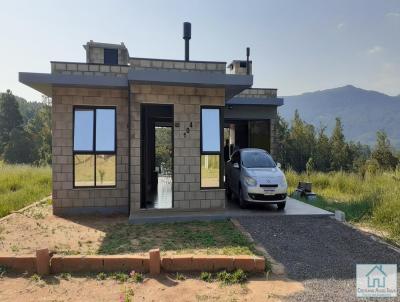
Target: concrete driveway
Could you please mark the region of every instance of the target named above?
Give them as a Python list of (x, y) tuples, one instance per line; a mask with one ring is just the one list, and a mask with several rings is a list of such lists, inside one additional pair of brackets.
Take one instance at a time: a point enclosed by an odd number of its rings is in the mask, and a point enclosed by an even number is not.
[(226, 209), (211, 211), (213, 212), (197, 211), (188, 211), (176, 213), (161, 211), (158, 213), (154, 214), (154, 212), (149, 214), (144, 213), (140, 216), (135, 217), (129, 222), (136, 224), (147, 223), (170, 222), (178, 222), (198, 220), (203, 221), (218, 220), (241, 217), (268, 217), (276, 216), (280, 217), (287, 216), (331, 216), (335, 214), (310, 205), (292, 198), (287, 198), (287, 202), (285, 210), (281, 211), (278, 211), (276, 205), (262, 205), (264, 204), (251, 205), (246, 209), (241, 209), (236, 201), (226, 200)]
[(253, 204), (249, 205), (247, 209), (241, 209), (238, 204), (237, 200), (226, 200), (226, 213), (232, 217), (247, 216), (277, 216), (296, 215), (329, 216), (334, 214), (327, 211), (313, 206), (292, 198), (288, 197), (287, 200), (285, 209), (282, 211), (278, 211), (276, 205), (260, 204)]

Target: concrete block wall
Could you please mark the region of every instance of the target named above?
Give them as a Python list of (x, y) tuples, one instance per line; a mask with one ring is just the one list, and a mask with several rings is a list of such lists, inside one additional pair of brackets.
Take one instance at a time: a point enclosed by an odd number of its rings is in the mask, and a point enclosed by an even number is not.
[(277, 89), (269, 88), (251, 88), (243, 91), (235, 97), (243, 97), (262, 98), (276, 98), (277, 96)]
[[(53, 87), (52, 121), (53, 141), (52, 153), (53, 157), (53, 210), (55, 214), (82, 214), (96, 212), (102, 213), (121, 212), (128, 213), (128, 130), (127, 126), (128, 120), (128, 93), (127, 89), (108, 89)], [(117, 121), (116, 188), (73, 188), (73, 105), (102, 106), (116, 106)]]
[(104, 64), (104, 48), (113, 48), (118, 50), (118, 64), (121, 65), (127, 65), (128, 63), (128, 53), (127, 49), (119, 45), (116, 47), (112, 45), (102, 44), (104, 43), (98, 43), (94, 42), (94, 43), (89, 42), (86, 46), (86, 63)]
[[(174, 127), (174, 209), (179, 210), (185, 209), (189, 210), (194, 209), (213, 209), (225, 207), (225, 189), (214, 189), (200, 190), (200, 105), (207, 105), (220, 106), (223, 108), (225, 101), (225, 93), (224, 88), (201, 88), (191, 87), (131, 84), (131, 98), (132, 102), (131, 111), (132, 120), (131, 137), (131, 169), (132, 173), (131, 194), (131, 211), (140, 211), (140, 174), (141, 170), (140, 145), (140, 105), (144, 103), (167, 104), (174, 104), (174, 124), (179, 122), (179, 127)], [(184, 134), (187, 127), (190, 128), (190, 133), (185, 136)], [(192, 121), (192, 128), (189, 127)]]
[(74, 75), (87, 76), (106, 76), (127, 77), (128, 72), (129, 70), (129, 66), (106, 65), (102, 64), (89, 64), (85, 63), (63, 62), (51, 62), (51, 70), (52, 74)]
[(219, 73), (226, 74), (226, 62), (216, 62), (194, 61), (189, 61), (160, 59), (138, 58), (130, 58), (130, 66), (132, 69), (139, 70), (153, 69), (160, 70), (178, 71), (187, 72), (192, 71), (204, 72)]

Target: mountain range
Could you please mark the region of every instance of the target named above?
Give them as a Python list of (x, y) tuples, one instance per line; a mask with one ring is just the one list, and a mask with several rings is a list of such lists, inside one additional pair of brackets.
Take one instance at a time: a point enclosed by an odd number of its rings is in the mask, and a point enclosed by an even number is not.
[(400, 149), (400, 96), (390, 96), (379, 92), (366, 90), (349, 85), (347, 86), (305, 93), (298, 95), (284, 97), (284, 105), (278, 108), (279, 113), (285, 120), (290, 122), (293, 118), (295, 110), (298, 109), (301, 118), (305, 121), (317, 127), (327, 127), (327, 133), (330, 134), (335, 124), (335, 118), (340, 117), (342, 122), (346, 139), (374, 146), (376, 139), (376, 132), (379, 130), (385, 130), (393, 146)]

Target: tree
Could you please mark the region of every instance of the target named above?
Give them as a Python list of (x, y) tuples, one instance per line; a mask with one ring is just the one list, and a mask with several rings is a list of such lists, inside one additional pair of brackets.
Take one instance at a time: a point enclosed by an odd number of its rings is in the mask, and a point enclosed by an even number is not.
[(385, 169), (395, 169), (399, 161), (399, 159), (393, 154), (393, 150), (390, 141), (387, 136), (387, 134), (383, 131), (378, 131), (377, 134), (377, 141), (371, 156), (371, 158), (376, 160), (380, 167), (380, 168)]
[(280, 163), (281, 163), (283, 168), (287, 168), (290, 166), (290, 162), (288, 157), (289, 151), (289, 144), (288, 144), (290, 132), (289, 126), (287, 122), (279, 115), (275, 123), (276, 146), (276, 149), (277, 153), (275, 156), (276, 161)]
[(9, 141), (12, 130), (16, 128), (21, 128), (23, 120), (19, 110), (18, 104), (15, 97), (9, 89), (7, 92), (1, 95), (0, 104), (0, 154), (2, 154), (5, 148)]
[(337, 117), (335, 126), (333, 130), (332, 135), (330, 139), (331, 150), (332, 154), (331, 167), (334, 170), (349, 170), (352, 165), (349, 155), (349, 148), (345, 141), (345, 137), (343, 133), (343, 127), (340, 118)]
[(34, 146), (34, 153), (35, 157), (33, 161), (34, 164), (39, 165), (51, 164), (51, 146), (52, 142), (51, 121), (51, 100), (47, 97), (43, 96), (43, 106), (39, 110), (35, 116), (27, 123), (26, 129), (32, 139)]
[(34, 152), (31, 151), (34, 150), (34, 145), (28, 133), (20, 127), (15, 127), (11, 132), (9, 136), (9, 142), (5, 145), (3, 157), (6, 162), (12, 164), (32, 163), (35, 156)]
[(290, 134), (288, 140), (288, 160), (292, 168), (297, 171), (304, 171), (308, 160), (312, 155), (314, 149), (315, 143), (315, 130), (313, 126), (304, 122), (301, 118), (297, 110), (296, 109), (295, 113), (290, 130)]
[(314, 161), (312, 157), (310, 157), (306, 164), (306, 171), (307, 175), (310, 175), (314, 170), (315, 166)]
[(325, 133), (326, 127), (320, 127), (320, 128), (317, 135), (315, 149), (313, 153), (313, 157), (315, 165), (315, 169), (319, 171), (329, 171), (329, 170), (331, 166), (331, 159), (332, 155), (331, 152), (331, 148), (328, 136)]

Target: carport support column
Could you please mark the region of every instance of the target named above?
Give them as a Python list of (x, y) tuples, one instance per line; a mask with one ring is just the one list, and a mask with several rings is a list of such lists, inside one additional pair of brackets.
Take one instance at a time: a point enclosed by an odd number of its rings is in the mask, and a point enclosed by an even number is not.
[[(229, 139), (229, 146), (234, 145), (235, 145), (235, 124), (230, 124)], [(231, 151), (230, 154), (231, 156)]]

